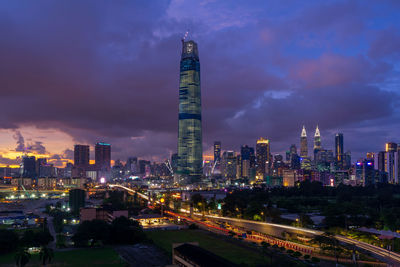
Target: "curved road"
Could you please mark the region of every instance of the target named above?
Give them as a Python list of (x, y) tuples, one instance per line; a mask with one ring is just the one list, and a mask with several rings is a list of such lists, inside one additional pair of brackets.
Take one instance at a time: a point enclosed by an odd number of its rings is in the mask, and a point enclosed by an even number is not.
[[(241, 219), (208, 215), (204, 216), (208, 218), (220, 221), (226, 221), (234, 225), (242, 227), (249, 230), (253, 230), (274, 236), (281, 237), (281, 233), (285, 231), (300, 234), (307, 236), (311, 236), (320, 235), (325, 232), (315, 230), (291, 226), (264, 222), (260, 222)], [(359, 248), (370, 252), (378, 258), (396, 266), (400, 266), (400, 254), (398, 253), (391, 252), (385, 249), (360, 241), (355, 240), (339, 235), (334, 236), (340, 241), (349, 244), (354, 245)], [(111, 187), (118, 187), (133, 193), (136, 191), (121, 185), (108, 185)], [(139, 196), (147, 200), (150, 199), (145, 195), (137, 192)], [(196, 216), (202, 216), (202, 214), (195, 213)], [(182, 209), (182, 212), (189, 213), (188, 211)]]
[[(285, 225), (254, 221), (232, 218), (215, 216), (211, 215), (205, 215), (205, 217), (216, 220), (221, 221), (226, 221), (234, 225), (242, 227), (249, 230), (253, 230), (274, 236), (281, 237), (281, 233), (284, 231), (301, 234), (309, 236), (321, 235), (325, 232), (315, 230)], [(355, 240), (350, 238), (339, 235), (335, 235), (336, 239), (344, 243), (350, 244), (367, 251), (372, 253), (378, 258), (385, 261), (388, 261), (395, 266), (400, 266), (400, 253), (391, 252), (385, 249), (360, 241)]]

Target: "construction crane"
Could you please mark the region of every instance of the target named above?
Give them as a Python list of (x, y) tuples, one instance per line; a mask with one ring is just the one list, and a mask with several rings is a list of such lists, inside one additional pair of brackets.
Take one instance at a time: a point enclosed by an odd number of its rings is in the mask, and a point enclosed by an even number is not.
[(164, 163), (167, 167), (171, 174), (174, 175), (173, 169), (169, 159), (167, 159)]

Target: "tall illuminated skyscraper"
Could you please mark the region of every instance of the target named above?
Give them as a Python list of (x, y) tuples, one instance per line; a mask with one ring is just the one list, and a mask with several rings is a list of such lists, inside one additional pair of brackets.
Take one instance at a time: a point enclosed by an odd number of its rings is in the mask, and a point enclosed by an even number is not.
[(398, 155), (397, 150), (398, 152), (398, 147), (397, 143), (389, 142), (390, 143), (386, 143), (385, 148), (386, 148), (385, 159), (385, 172), (387, 172), (388, 176), (388, 182), (393, 184), (397, 184), (399, 182), (398, 171)]
[(317, 125), (316, 130), (314, 136), (314, 160), (316, 160), (316, 156), (319, 150), (320, 151), (322, 149), (321, 144), (321, 139), (320, 132), (318, 127)]
[(321, 149), (321, 139), (320, 132), (318, 127), (317, 125), (314, 137), (314, 150), (319, 149)]
[(182, 40), (182, 51), (180, 65), (179, 103), (178, 142), (178, 165), (177, 174), (175, 182), (182, 184), (192, 183), (200, 180), (202, 173), (202, 129), (201, 106), (200, 68), (200, 65), (197, 44), (193, 40), (187, 41)]
[(221, 142), (219, 141), (215, 141), (214, 144), (214, 169), (219, 170), (220, 170), (221, 160)]
[(307, 136), (305, 126), (303, 126), (301, 134), (300, 143), (300, 156), (303, 157), (307, 157), (308, 155), (308, 149)]
[(344, 164), (344, 141), (343, 134), (341, 133), (337, 133), (335, 136), (335, 154), (337, 165), (340, 169), (342, 169)]
[(268, 139), (265, 139), (261, 137), (257, 140), (256, 149), (256, 165), (257, 163), (256, 172), (256, 177), (259, 179), (264, 179), (264, 175), (269, 172), (271, 164), (270, 151), (270, 144)]

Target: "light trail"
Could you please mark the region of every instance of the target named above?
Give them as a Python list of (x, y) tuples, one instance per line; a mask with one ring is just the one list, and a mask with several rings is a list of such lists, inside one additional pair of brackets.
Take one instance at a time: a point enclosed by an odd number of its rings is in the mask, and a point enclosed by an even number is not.
[[(389, 259), (394, 261), (398, 264), (400, 264), (400, 254), (360, 241), (351, 239), (340, 235), (333, 236), (340, 241), (349, 244), (357, 246), (359, 248), (366, 250), (384, 258)], [(253, 221), (249, 220), (226, 217), (217, 216), (213, 215), (205, 215), (198, 213), (193, 212), (193, 215), (202, 216), (213, 219), (221, 220), (238, 222), (252, 224), (258, 224), (258, 225), (274, 227), (278, 228), (285, 229), (307, 233), (315, 235), (323, 235), (325, 232), (321, 231), (309, 229), (291, 226), (286, 225), (263, 222)], [(108, 185), (111, 187), (118, 187), (133, 193), (137, 193), (141, 197), (149, 201), (149, 197), (143, 194), (131, 189), (121, 185)], [(179, 211), (186, 213), (190, 213), (190, 211), (183, 209)], [(173, 214), (176, 216), (183, 216), (178, 214)], [(202, 223), (206, 226), (208, 224)]]

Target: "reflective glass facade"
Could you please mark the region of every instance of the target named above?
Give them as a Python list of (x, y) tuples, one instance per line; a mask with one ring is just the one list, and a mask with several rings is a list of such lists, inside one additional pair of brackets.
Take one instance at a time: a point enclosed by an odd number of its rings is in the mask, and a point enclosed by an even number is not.
[(192, 183), (200, 180), (202, 173), (202, 131), (201, 108), (200, 66), (198, 54), (197, 45), (194, 41), (183, 42), (182, 55), (180, 63), (179, 105), (178, 142), (178, 161), (177, 178), (176, 182), (183, 184)]

